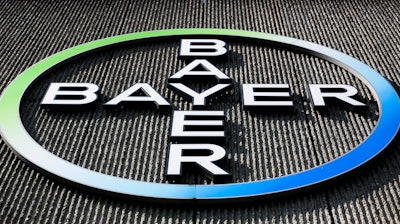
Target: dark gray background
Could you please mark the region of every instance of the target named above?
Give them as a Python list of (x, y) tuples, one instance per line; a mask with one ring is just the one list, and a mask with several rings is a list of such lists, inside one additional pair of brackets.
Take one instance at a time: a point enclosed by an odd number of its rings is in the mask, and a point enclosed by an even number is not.
[[(238, 29), (271, 33), (307, 40), (342, 51), (367, 63), (398, 87), (399, 83), (400, 35), (399, 3), (395, 1), (290, 1), (256, 1), (252, 3), (237, 1), (125, 1), (1, 1), (0, 6), (0, 74), (4, 81), (0, 85), (2, 91), (11, 80), (35, 62), (64, 49), (93, 40), (125, 33), (172, 28), (200, 28), (204, 27)], [(232, 174), (232, 182), (241, 182), (281, 176), (309, 168), (337, 157), (361, 142), (370, 132), (376, 123), (377, 111), (369, 92), (360, 82), (338, 67), (313, 57), (267, 46), (230, 41), (228, 60), (215, 65), (234, 79), (235, 89), (212, 102), (208, 110), (224, 110), (227, 114), (227, 127), (229, 139), (226, 144), (228, 155), (226, 167)], [(1, 141), (0, 169), (0, 221), (7, 223), (41, 223), (138, 222), (175, 223), (244, 222), (300, 223), (307, 222), (342, 223), (399, 222), (399, 182), (400, 148), (397, 140), (383, 155), (345, 178), (333, 181), (328, 185), (285, 197), (267, 198), (256, 202), (209, 206), (174, 206), (120, 199), (91, 193), (53, 180), (26, 165)], [(149, 82), (172, 102), (176, 109), (191, 109), (190, 104), (165, 87), (167, 78), (184, 66), (184, 62), (177, 59), (178, 43), (168, 42), (131, 46), (88, 56), (58, 69), (35, 86), (22, 104), (22, 120), (33, 137), (55, 154), (74, 163), (97, 171), (122, 177), (155, 182), (166, 182), (164, 174), (170, 122), (170, 114), (148, 110), (125, 110), (120, 113), (106, 113), (100, 105), (90, 112), (62, 114), (45, 111), (38, 108), (38, 102), (49, 81), (88, 81), (101, 85), (103, 94), (101, 101), (107, 100), (136, 82)], [(292, 113), (282, 115), (270, 114), (254, 114), (241, 110), (239, 87), (240, 83), (289, 83), (297, 109)], [(370, 106), (366, 112), (356, 113), (334, 107), (327, 113), (319, 113), (312, 108), (305, 90), (307, 83), (345, 83), (358, 86), (361, 98)], [(210, 183), (202, 174), (194, 175), (185, 173), (187, 183)]]

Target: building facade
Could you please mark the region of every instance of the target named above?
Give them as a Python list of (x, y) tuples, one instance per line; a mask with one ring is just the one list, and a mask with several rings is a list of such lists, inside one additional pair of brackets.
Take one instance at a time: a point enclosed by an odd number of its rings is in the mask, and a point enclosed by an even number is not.
[[(226, 43), (226, 57), (217, 60), (209, 59), (210, 63), (231, 79), (232, 88), (210, 98), (205, 106), (198, 108), (180, 92), (168, 87), (171, 77), (193, 60), (180, 58), (181, 37), (154, 39), (103, 49), (64, 63), (37, 80), (25, 94), (20, 105), (21, 120), (29, 135), (49, 152), (64, 160), (84, 168), (111, 176), (151, 183), (201, 185), (254, 182), (287, 176), (314, 168), (341, 157), (362, 143), (375, 130), (381, 112), (375, 96), (367, 84), (345, 69), (320, 57), (274, 44), (227, 37), (217, 37)], [(5, 1), (0, 4), (1, 61), (2, 91), (27, 68), (53, 54), (84, 43), (117, 35), (156, 30), (193, 28), (211, 28), (253, 31), (300, 39), (338, 50), (367, 64), (387, 79), (398, 93), (400, 78), (400, 26), (399, 3), (395, 1), (334, 2), (314, 1), (259, 1), (251, 2), (229, 1), (208, 1), (98, 1), (92, 2), (70, 1)], [(150, 197), (128, 197), (124, 195), (109, 194), (69, 183), (32, 167), (12, 151), (5, 141), (1, 139), (0, 176), (0, 220), (5, 223), (267, 223), (399, 223), (399, 168), (400, 162), (399, 141), (397, 136), (383, 153), (347, 174), (323, 183), (295, 191), (237, 200), (212, 200), (204, 203), (200, 200), (158, 200)], [(180, 177), (167, 177), (171, 144), (188, 143), (171, 138), (173, 111), (224, 111), (224, 138), (218, 144), (226, 150), (226, 157), (217, 165), (231, 174), (220, 180), (195, 167), (185, 166)], [(41, 103), (50, 83), (93, 83), (100, 87), (98, 101), (94, 106), (60, 110), (42, 107)], [(273, 110), (245, 109), (243, 99), (243, 84), (288, 84), (289, 100), (294, 103), (290, 109)], [(322, 110), (316, 108), (309, 90), (309, 84), (344, 84), (356, 87), (358, 91), (356, 99), (367, 106), (359, 110), (338, 104), (331, 104)], [(137, 106), (132, 107), (106, 108), (105, 104), (137, 83), (146, 83), (172, 105), (166, 109)], [(216, 85), (215, 80), (192, 79), (181, 82), (199, 92)], [(147, 94), (137, 92), (139, 97)]]

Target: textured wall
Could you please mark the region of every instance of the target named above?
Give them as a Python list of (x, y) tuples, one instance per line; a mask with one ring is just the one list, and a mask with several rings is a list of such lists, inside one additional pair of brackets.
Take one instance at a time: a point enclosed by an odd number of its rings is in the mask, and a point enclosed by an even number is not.
[[(368, 64), (398, 87), (400, 82), (400, 4), (396, 1), (253, 1), (170, 1), (0, 1), (0, 74), (3, 80), (0, 84), (1, 91), (19, 74), (35, 62), (64, 49), (93, 40), (120, 34), (151, 30), (177, 28), (223, 28), (249, 30), (277, 34), (307, 40), (342, 51)], [(232, 173), (232, 182), (241, 182), (281, 176), (310, 168), (336, 158), (360, 143), (371, 131), (376, 123), (378, 112), (368, 89), (344, 70), (315, 57), (268, 46), (231, 41), (229, 45), (228, 59), (215, 65), (234, 79), (234, 89), (223, 97), (213, 100), (208, 109), (226, 111), (228, 139), (225, 144), (228, 154), (226, 169)], [(269, 223), (345, 223), (400, 223), (400, 171), (400, 148), (398, 140), (382, 155), (362, 169), (328, 185), (289, 196), (261, 200), (253, 203), (207, 206), (177, 206), (153, 204), (98, 195), (55, 181), (26, 165), (0, 139), (0, 223), (88, 223), (92, 222), (115, 223), (127, 222), (186, 223), (264, 222)], [(121, 177), (154, 182), (166, 182), (165, 172), (170, 120), (170, 114), (149, 110), (125, 110), (107, 113), (100, 105), (91, 111), (78, 113), (56, 113), (39, 109), (38, 103), (50, 81), (91, 82), (101, 85), (102, 103), (137, 82), (148, 82), (170, 100), (176, 110), (191, 109), (191, 105), (174, 92), (166, 88), (167, 78), (185, 65), (177, 56), (178, 42), (171, 41), (163, 43), (150, 43), (115, 49), (86, 57), (55, 70), (35, 85), (21, 104), (23, 122), (30, 134), (40, 143), (56, 155), (86, 168)], [(243, 83), (289, 83), (297, 110), (288, 114), (256, 114), (241, 110), (239, 85)], [(361, 99), (368, 103), (368, 110), (357, 114), (334, 106), (327, 114), (315, 111), (306, 92), (307, 84), (312, 83), (348, 83), (359, 87)], [(211, 182), (202, 175), (186, 173), (183, 183), (206, 183)], [(203, 84), (197, 84), (195, 88), (204, 88)]]

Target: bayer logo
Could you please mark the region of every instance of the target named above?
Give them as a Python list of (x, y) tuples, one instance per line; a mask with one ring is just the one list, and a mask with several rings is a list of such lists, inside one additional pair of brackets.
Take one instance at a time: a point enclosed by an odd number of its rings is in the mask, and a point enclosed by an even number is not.
[[(208, 200), (252, 197), (286, 192), (319, 183), (341, 175), (363, 164), (381, 152), (397, 133), (400, 119), (395, 115), (399, 108), (398, 96), (388, 82), (371, 68), (350, 56), (316, 44), (281, 36), (243, 31), (189, 29), (156, 31), (117, 36), (74, 47), (43, 60), (20, 75), (3, 93), (0, 103), (3, 112), (0, 122), (2, 136), (16, 153), (35, 167), (55, 177), (83, 187), (124, 196), (181, 200), (190, 199)], [(359, 126), (357, 135), (362, 137), (362, 142), (349, 138), (349, 127)], [(45, 129), (35, 121), (45, 119), (52, 129)]]

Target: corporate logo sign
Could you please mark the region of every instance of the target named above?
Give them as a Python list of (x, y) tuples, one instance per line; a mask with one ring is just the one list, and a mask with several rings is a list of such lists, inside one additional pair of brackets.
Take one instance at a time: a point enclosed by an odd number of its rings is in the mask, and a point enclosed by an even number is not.
[[(385, 78), (364, 63), (348, 55), (320, 45), (297, 39), (269, 34), (245, 31), (216, 29), (178, 29), (143, 32), (123, 35), (99, 40), (73, 47), (51, 56), (37, 63), (18, 76), (3, 92), (0, 102), (0, 129), (2, 137), (14, 152), (25, 161), (39, 170), (56, 178), (97, 191), (123, 196), (166, 200), (213, 200), (246, 198), (258, 196), (266, 196), (298, 189), (326, 181), (355, 169), (380, 153), (392, 140), (398, 132), (400, 121), (400, 106), (398, 94)], [(220, 161), (225, 160), (227, 150), (224, 145), (227, 136), (225, 130), (225, 110), (207, 110), (208, 101), (217, 95), (223, 95), (231, 89), (234, 81), (217, 67), (214, 62), (226, 60), (228, 50), (227, 41), (235, 39), (281, 47), (315, 56), (340, 66), (362, 81), (370, 90), (374, 96), (379, 108), (379, 118), (374, 129), (364, 141), (346, 153), (324, 164), (299, 172), (279, 177), (255, 181), (235, 183), (228, 183), (223, 180), (229, 178), (231, 171), (220, 165)], [(29, 88), (39, 79), (66, 62), (99, 50), (105, 50), (110, 47), (125, 44), (150, 42), (164, 40), (179, 40), (179, 58), (187, 63), (183, 68), (176, 68), (175, 74), (168, 74), (168, 86), (173, 92), (186, 98), (194, 108), (190, 110), (175, 110), (169, 100), (148, 83), (135, 83), (130, 87), (103, 104), (103, 108), (117, 108), (133, 106), (139, 108), (151, 107), (155, 110), (164, 110), (171, 111), (171, 123), (167, 156), (165, 175), (169, 178), (179, 178), (185, 170), (185, 164), (196, 164), (209, 179), (217, 180), (214, 184), (179, 184), (147, 182), (113, 176), (87, 169), (65, 160), (53, 154), (33, 139), (24, 126), (20, 114), (20, 103)], [(59, 109), (89, 108), (98, 102), (100, 91), (99, 84), (87, 82), (51, 82), (39, 104), (45, 109), (63, 113)], [(290, 113), (295, 106), (291, 98), (289, 84), (285, 83), (244, 83), (240, 85), (242, 106), (243, 110)], [(363, 110), (365, 104), (357, 99), (358, 87), (344, 83), (334, 84), (309, 83), (307, 88), (313, 107), (322, 109), (328, 106), (327, 101), (333, 100), (355, 109)], [(185, 83), (213, 79), (215, 83), (204, 91), (198, 92)]]

